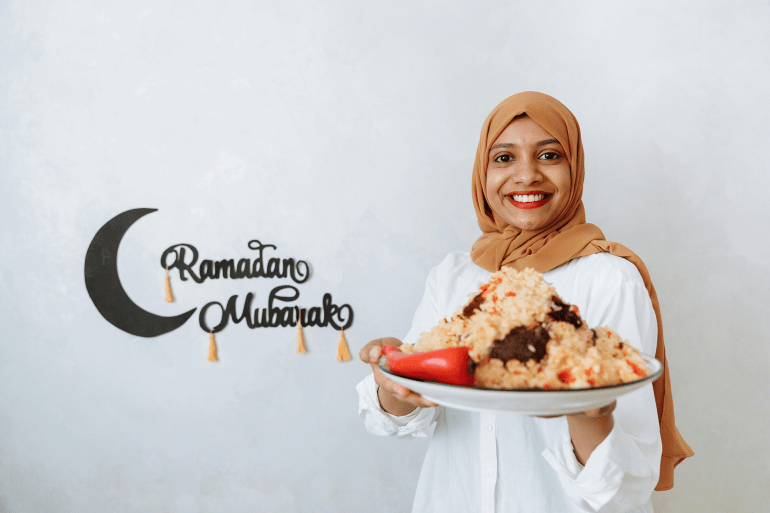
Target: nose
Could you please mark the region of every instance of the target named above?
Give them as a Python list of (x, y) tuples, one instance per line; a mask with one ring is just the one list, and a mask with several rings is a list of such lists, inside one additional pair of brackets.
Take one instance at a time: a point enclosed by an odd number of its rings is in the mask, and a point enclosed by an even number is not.
[(531, 157), (524, 157), (526, 158), (521, 158), (513, 170), (512, 178), (515, 183), (524, 185), (528, 185), (540, 182), (543, 176), (540, 172), (535, 159)]

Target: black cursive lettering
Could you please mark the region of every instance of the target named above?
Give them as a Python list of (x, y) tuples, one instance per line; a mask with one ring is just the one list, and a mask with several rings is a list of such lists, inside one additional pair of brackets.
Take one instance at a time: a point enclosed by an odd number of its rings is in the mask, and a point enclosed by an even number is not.
[[(295, 265), (292, 259), (288, 259), (292, 261), (291, 272), (291, 279), (297, 283), (303, 283), (309, 279), (310, 275), (310, 268), (308, 263), (302, 260), (298, 260)], [(300, 269), (300, 266), (304, 267), (304, 271)]]
[[(201, 310), (199, 316), (199, 323), (202, 330), (208, 333), (208, 332), (212, 331), (216, 333), (220, 331), (226, 327), (228, 323), (228, 318), (225, 313), (225, 309), (221, 303), (214, 301), (205, 305)], [(206, 313), (210, 307), (214, 306), (214, 305), (218, 306), (222, 311), (220, 322), (218, 325), (213, 328), (209, 328), (206, 323)]]
[[(299, 298), (299, 291), (294, 286), (288, 285), (285, 285), (274, 288), (270, 293), (268, 303), (268, 308), (270, 312), (269, 316), (271, 326), (275, 327), (279, 325), (283, 327), (292, 325), (292, 318), (294, 307), (288, 306), (282, 308), (274, 307), (272, 302), (275, 300), (286, 302), (294, 301)], [(292, 295), (279, 295), (283, 290), (292, 290)]]
[[(186, 281), (188, 272), (196, 283), (201, 283), (208, 279), (275, 278), (290, 278), (296, 283), (304, 283), (310, 278), (310, 267), (307, 262), (290, 258), (266, 257), (264, 253), (266, 249), (277, 249), (275, 245), (269, 244), (263, 244), (257, 240), (251, 240), (248, 244), (249, 249), (256, 251), (256, 258), (252, 260), (247, 258), (238, 259), (237, 264), (235, 259), (225, 259), (217, 260), (205, 259), (200, 262), (197, 275), (192, 267), (198, 262), (199, 251), (193, 246), (188, 244), (177, 244), (166, 249), (161, 256), (161, 266), (170, 270), (176, 268), (182, 281)], [(185, 250), (189, 250), (192, 256), (189, 262), (185, 261)], [(173, 253), (173, 262), (169, 259)]]
[(251, 303), (254, 295), (250, 292), (246, 296), (240, 317), (237, 316), (236, 309), (236, 305), (237, 295), (231, 296), (226, 306), (224, 315), (229, 316), (236, 325), (245, 319), (249, 328), (254, 328), (255, 326), (251, 318), (250, 310), (251, 308)]
[[(346, 303), (340, 306), (334, 304), (330, 293), (324, 294), (321, 307), (302, 308), (297, 316), (297, 305), (289, 304), (299, 300), (300, 294), (298, 289), (292, 285), (283, 285), (273, 288), (269, 294), (266, 307), (254, 309), (252, 314), (251, 305), (255, 296), (252, 292), (247, 294), (242, 307), (238, 308), (237, 303), (238, 295), (234, 295), (229, 298), (226, 306), (214, 301), (207, 304), (201, 309), (199, 320), (201, 328), (207, 332), (212, 330), (216, 333), (224, 329), (231, 320), (237, 324), (245, 320), (250, 329), (259, 328), (295, 326), (299, 321), (303, 327), (312, 326), (324, 327), (330, 325), (336, 329), (347, 329), (352, 325), (354, 316), (352, 307)], [(220, 321), (213, 329), (208, 327), (205, 317), (209, 309), (215, 305), (219, 307), (221, 311)]]
[[(192, 269), (192, 266), (197, 262), (198, 256), (198, 251), (194, 246), (187, 244), (178, 244), (172, 246), (165, 250), (161, 257), (161, 267), (170, 270), (176, 268), (182, 281), (187, 281), (185, 273), (189, 273), (195, 282), (200, 283), (204, 281), (205, 277), (198, 277)], [(190, 263), (185, 262), (185, 248), (189, 248), (192, 255)], [(174, 261), (169, 263), (167, 258), (173, 253), (174, 255)]]

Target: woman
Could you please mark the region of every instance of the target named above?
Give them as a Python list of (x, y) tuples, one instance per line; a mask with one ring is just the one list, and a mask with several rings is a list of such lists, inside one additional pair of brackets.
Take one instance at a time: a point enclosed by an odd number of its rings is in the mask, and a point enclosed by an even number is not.
[[(360, 412), (370, 433), (393, 436), (427, 436), (432, 424), (436, 425), (418, 484), (413, 512), (519, 511), (652, 511), (649, 499), (653, 488), (668, 489), (673, 485), (673, 467), (693, 453), (675, 429), (667, 367), (656, 384), (639, 390), (602, 409), (548, 419), (513, 415), (480, 414), (439, 407), (386, 378), (376, 367), (382, 345), (402, 343), (394, 338), (373, 340), (360, 351), (362, 360), (373, 365), (373, 373), (358, 385)], [(657, 299), (645, 266), (635, 254), (618, 243), (607, 242), (598, 227), (586, 223), (581, 197), (584, 176), (583, 153), (578, 123), (570, 111), (553, 97), (528, 91), (510, 97), (497, 106), (484, 123), (473, 170), (473, 200), (482, 234), (469, 253), (451, 253), (429, 274), (424, 297), (404, 342), (413, 343), (442, 318), (450, 316), (488, 275), (506, 265), (519, 270), (528, 267), (540, 271), (566, 301), (576, 305), (590, 326), (610, 326), (644, 353), (653, 354), (666, 365)]]

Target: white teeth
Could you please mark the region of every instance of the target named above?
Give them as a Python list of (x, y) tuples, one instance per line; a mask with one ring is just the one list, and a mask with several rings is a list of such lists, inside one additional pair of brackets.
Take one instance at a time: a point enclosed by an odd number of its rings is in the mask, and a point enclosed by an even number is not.
[(518, 202), (536, 202), (545, 199), (546, 195), (544, 194), (537, 194), (533, 195), (512, 195), (513, 199)]

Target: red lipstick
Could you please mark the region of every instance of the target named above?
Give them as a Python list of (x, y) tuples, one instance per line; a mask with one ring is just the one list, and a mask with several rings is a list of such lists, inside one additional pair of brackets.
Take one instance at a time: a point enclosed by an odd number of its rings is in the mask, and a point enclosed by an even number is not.
[[(547, 193), (543, 191), (516, 191), (511, 193), (506, 194), (506, 196), (514, 207), (522, 209), (532, 209), (541, 207), (549, 202), (553, 195)], [(538, 194), (544, 194), (546, 195), (544, 199), (539, 201), (533, 202), (520, 202), (513, 199), (513, 195), (536, 195)]]

